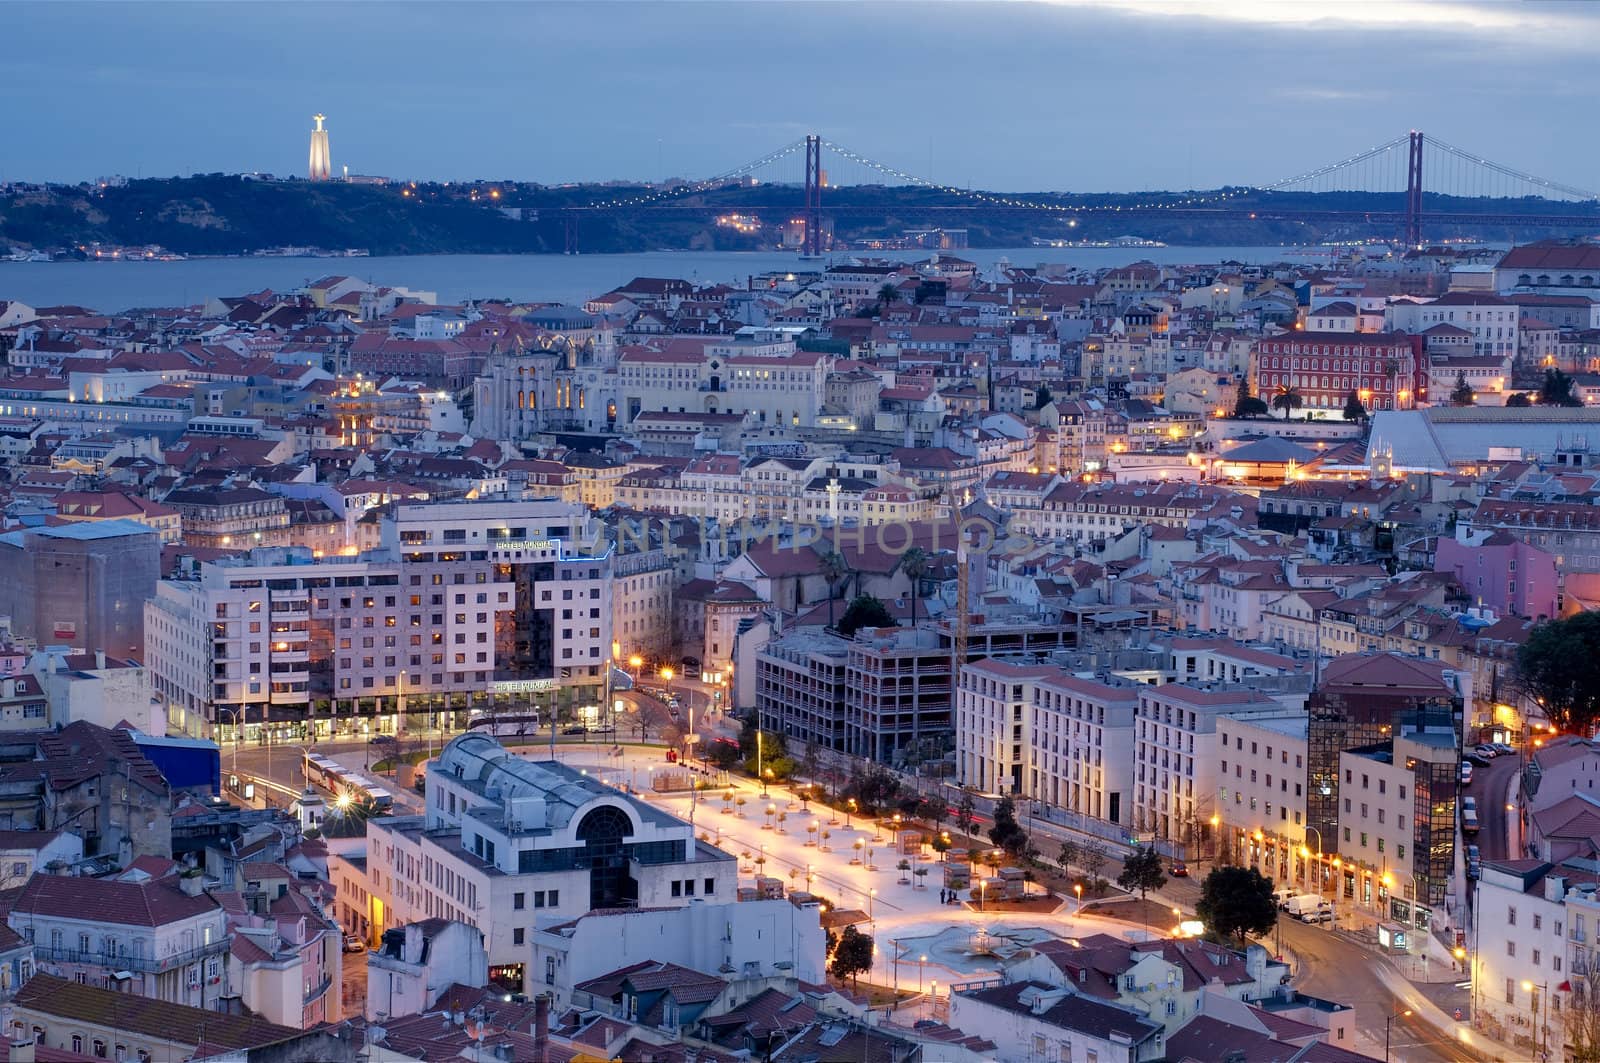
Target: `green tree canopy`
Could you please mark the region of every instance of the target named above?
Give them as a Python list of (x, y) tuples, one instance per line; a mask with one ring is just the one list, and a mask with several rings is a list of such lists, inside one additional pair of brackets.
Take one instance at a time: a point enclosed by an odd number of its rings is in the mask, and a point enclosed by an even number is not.
[(1573, 378), (1553, 366), (1547, 369), (1538, 394), (1538, 402), (1542, 405), (1570, 407), (1578, 407), (1583, 405), (1582, 399), (1573, 393)]
[(1124, 862), (1123, 869), (1117, 880), (1119, 886), (1131, 892), (1137, 891), (1143, 900), (1149, 890), (1159, 890), (1167, 881), (1159, 853), (1152, 847), (1139, 846)]
[(1276, 925), (1278, 913), (1272, 894), (1273, 882), (1254, 868), (1224, 866), (1214, 868), (1203, 881), (1201, 897), (1196, 905), (1197, 914), (1213, 933), (1220, 937), (1234, 937), (1242, 948), (1248, 934), (1264, 935)]
[(988, 833), (992, 843), (1014, 857), (1020, 857), (1028, 849), (1028, 836), (1016, 818), (1014, 800), (1009, 796), (1005, 796), (996, 803), (993, 814), (994, 822)]
[(856, 631), (862, 628), (893, 626), (894, 621), (892, 615), (882, 601), (871, 595), (861, 594), (851, 601), (837, 625), (837, 630), (846, 637), (853, 637)]
[(1522, 689), (1541, 704), (1547, 717), (1560, 731), (1590, 736), (1600, 721), (1600, 612), (1584, 612), (1559, 620), (1547, 621), (1536, 626), (1525, 643), (1517, 651), (1517, 677)]
[(1247, 380), (1241, 377), (1237, 386), (1233, 415), (1235, 418), (1248, 419), (1267, 415), (1270, 411), (1266, 403), (1251, 393)]
[(1458, 378), (1450, 395), (1450, 400), (1454, 406), (1472, 406), (1475, 402), (1475, 392), (1466, 379), (1464, 371), (1458, 373)]
[(1505, 406), (1509, 408), (1526, 408), (1531, 407), (1532, 403), (1528, 395), (1524, 393), (1513, 393), (1506, 398)]
[(858, 982), (859, 973), (869, 972), (872, 966), (874, 943), (873, 937), (858, 930), (852, 925), (848, 925), (838, 937), (829, 966), (830, 973), (841, 981), (849, 979), (854, 983)]
[(1357, 392), (1353, 390), (1348, 393), (1343, 410), (1343, 419), (1350, 422), (1366, 421), (1368, 413)]

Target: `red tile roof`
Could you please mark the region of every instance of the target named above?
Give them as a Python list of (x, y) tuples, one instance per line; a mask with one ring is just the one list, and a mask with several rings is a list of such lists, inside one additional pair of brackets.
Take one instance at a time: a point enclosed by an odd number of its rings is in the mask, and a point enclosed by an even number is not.
[(196, 896), (185, 894), (171, 878), (139, 883), (71, 876), (33, 875), (23, 887), (12, 908), (15, 915), (37, 915), (92, 921), (112, 925), (156, 927), (186, 920), (218, 910), (221, 905), (204, 892)]

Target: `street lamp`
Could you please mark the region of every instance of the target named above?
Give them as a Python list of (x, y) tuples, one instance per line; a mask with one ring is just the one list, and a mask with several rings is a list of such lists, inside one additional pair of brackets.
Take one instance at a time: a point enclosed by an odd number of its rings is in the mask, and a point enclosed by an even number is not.
[(1548, 983), (1542, 982), (1536, 985), (1530, 981), (1524, 980), (1521, 984), (1524, 991), (1532, 994), (1536, 988), (1540, 995), (1531, 1001), (1535, 1019), (1539, 1021), (1540, 1003), (1544, 1008), (1544, 1018), (1541, 1028), (1539, 1041), (1540, 1045), (1540, 1059), (1548, 1059), (1548, 1029), (1549, 1004)]
[[(1319, 829), (1307, 825), (1305, 829), (1308, 833), (1315, 834), (1317, 838), (1316, 861), (1317, 892), (1320, 900), (1323, 884), (1323, 869), (1322, 865), (1323, 853), (1323, 842)], [(1309, 849), (1302, 844), (1302, 858), (1309, 861)]]
[(634, 671), (633, 678), (636, 685), (639, 679), (639, 674), (644, 662), (642, 656), (635, 654), (628, 658), (628, 663)]
[(1212, 857), (1214, 862), (1220, 850), (1220, 838), (1219, 831), (1221, 820), (1219, 814), (1213, 813), (1209, 820), (1212, 831), (1211, 841), (1212, 843)]
[(673, 669), (669, 667), (665, 667), (660, 670), (660, 676), (663, 680), (665, 685), (664, 690), (665, 695), (670, 698), (671, 694), (670, 685), (674, 675)]
[(857, 809), (857, 800), (853, 798), (848, 799), (846, 812), (847, 820), (846, 825), (847, 829), (851, 829), (851, 816)]
[(1075, 913), (1081, 913), (1081, 905), (1083, 886), (1081, 883), (1076, 883), (1073, 888), (1076, 896), (1076, 902)]
[(1391, 1012), (1386, 1016), (1385, 1027), (1385, 1063), (1390, 1063), (1391, 1057), (1390, 1051), (1392, 1022), (1397, 1018), (1407, 1018), (1413, 1014), (1409, 1008), (1398, 1012)]

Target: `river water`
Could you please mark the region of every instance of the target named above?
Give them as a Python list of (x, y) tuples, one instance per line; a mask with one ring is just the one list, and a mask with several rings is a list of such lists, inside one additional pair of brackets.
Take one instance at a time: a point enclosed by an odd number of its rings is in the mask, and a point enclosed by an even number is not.
[[(774, 270), (817, 270), (827, 264), (780, 252), (648, 252), (587, 255), (449, 255), (349, 258), (227, 258), (158, 262), (0, 263), (0, 301), (17, 300), (34, 307), (73, 304), (111, 313), (134, 307), (192, 305), (210, 296), (244, 294), (264, 289), (291, 290), (325, 275), (347, 273), (376, 284), (435, 291), (442, 302), (453, 303), (471, 298), (578, 303), (642, 275), (742, 284), (748, 276)], [(1146, 260), (1162, 263), (1333, 261), (1331, 252), (1279, 247), (1025, 248), (963, 249), (952, 253), (986, 268), (1003, 258), (1017, 267), (1060, 262), (1076, 267), (1099, 268)], [(930, 251), (863, 252), (890, 260), (918, 261), (928, 258)]]

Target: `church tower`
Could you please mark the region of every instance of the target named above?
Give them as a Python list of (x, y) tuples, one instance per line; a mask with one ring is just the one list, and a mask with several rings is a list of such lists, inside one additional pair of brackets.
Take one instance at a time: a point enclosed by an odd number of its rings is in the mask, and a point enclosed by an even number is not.
[(331, 175), (331, 158), (328, 133), (323, 127), (325, 116), (319, 113), (313, 116), (317, 127), (311, 133), (309, 160), (309, 178), (314, 181), (322, 181), (329, 180)]

